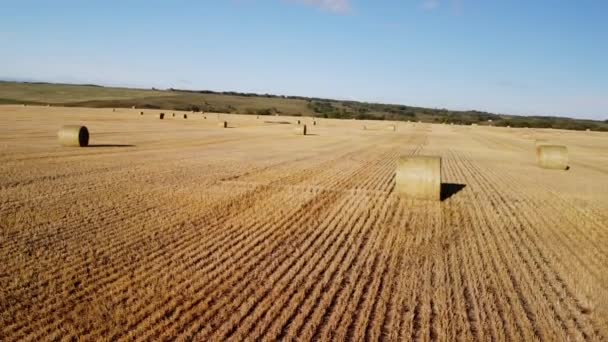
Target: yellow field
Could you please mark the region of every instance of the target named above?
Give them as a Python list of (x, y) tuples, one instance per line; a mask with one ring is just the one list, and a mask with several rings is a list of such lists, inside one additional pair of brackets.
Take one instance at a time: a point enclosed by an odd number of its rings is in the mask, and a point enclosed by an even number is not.
[[(608, 338), (608, 133), (397, 123), (396, 133), (388, 129), (388, 122), (344, 121), (300, 118), (309, 127), (309, 137), (293, 134), (295, 118), (221, 115), (231, 128), (218, 128), (218, 114), (189, 114), (166, 112), (165, 120), (158, 120), (158, 111), (126, 110), (0, 106), (0, 341), (66, 338), (155, 340), (179, 337), (205, 341), (244, 340), (484, 340), (600, 340)], [(443, 178), (447, 191), (442, 202), (404, 200), (394, 194), (395, 167), (400, 154), (441, 155)], [(539, 169), (535, 161), (535, 139), (544, 139), (569, 146), (570, 171)], [(91, 133), (90, 148), (58, 147), (56, 131), (64, 124), (85, 124)], [(268, 123), (264, 121), (288, 121), (292, 124)]]

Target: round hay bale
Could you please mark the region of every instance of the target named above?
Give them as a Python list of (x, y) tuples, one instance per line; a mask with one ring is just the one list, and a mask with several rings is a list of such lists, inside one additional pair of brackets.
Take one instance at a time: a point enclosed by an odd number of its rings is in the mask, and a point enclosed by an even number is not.
[(312, 123), (313, 126), (316, 126), (316, 121), (313, 120)]
[(536, 155), (538, 164), (542, 168), (551, 169), (568, 170), (568, 151), (566, 146), (560, 145), (538, 145), (536, 148)]
[(396, 191), (399, 196), (406, 198), (439, 201), (441, 200), (441, 157), (435, 156), (404, 156), (399, 159), (396, 172)]
[(161, 120), (163, 120), (165, 115), (165, 113), (160, 113), (159, 118)]
[(58, 133), (58, 139), (61, 145), (63, 146), (80, 147), (84, 147), (88, 146), (89, 138), (89, 134), (88, 130), (85, 126), (73, 125), (66, 125), (61, 128)]
[(202, 116), (204, 117), (202, 118), (206, 120), (208, 118), (206, 116)]
[(136, 109), (136, 106), (133, 106), (130, 108), (135, 109)]
[(185, 115), (184, 113), (183, 118), (186, 119), (188, 118), (186, 113)]
[(113, 107), (112, 112), (115, 112), (117, 110), (114, 108)]
[(229, 127), (228, 126), (227, 121), (222, 121), (218, 123), (218, 127), (225, 128)]
[(395, 131), (396, 131), (396, 126), (394, 125), (389, 125), (388, 128), (388, 130)]
[(258, 116), (257, 114), (256, 119), (259, 119), (259, 115)]
[(172, 113), (172, 117), (175, 117), (175, 113)]
[(144, 115), (144, 112), (142, 111), (140, 111), (140, 115)]
[(295, 127), (294, 130), (293, 130), (296, 135), (306, 135), (307, 133), (307, 129), (306, 125), (302, 125), (299, 127)]
[(297, 120), (297, 124), (300, 125), (301, 123), (301, 121), (299, 120)]

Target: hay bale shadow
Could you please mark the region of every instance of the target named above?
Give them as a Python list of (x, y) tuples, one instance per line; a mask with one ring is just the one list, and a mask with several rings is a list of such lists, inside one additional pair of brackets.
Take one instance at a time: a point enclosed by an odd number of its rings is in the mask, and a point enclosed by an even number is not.
[(134, 147), (137, 145), (123, 144), (90, 144), (87, 147), (95, 148), (98, 147), (115, 148)]
[(464, 184), (450, 183), (441, 183), (440, 195), (441, 201), (444, 201), (448, 199), (466, 187), (466, 185)]

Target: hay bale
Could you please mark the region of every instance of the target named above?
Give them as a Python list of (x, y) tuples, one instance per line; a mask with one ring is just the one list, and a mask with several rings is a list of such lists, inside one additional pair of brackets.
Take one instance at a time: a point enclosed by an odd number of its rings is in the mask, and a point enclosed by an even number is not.
[(536, 156), (538, 164), (541, 168), (565, 170), (568, 169), (568, 151), (566, 146), (560, 145), (538, 145), (536, 148)]
[(159, 118), (161, 120), (163, 120), (165, 115), (165, 113), (160, 113)]
[(186, 113), (185, 115), (184, 113), (183, 118), (186, 119), (188, 118)]
[(399, 196), (407, 198), (427, 200), (440, 201), (441, 197), (441, 158), (437, 156), (404, 156), (399, 159), (396, 172), (396, 191)]
[(313, 126), (316, 126), (316, 121), (313, 120), (312, 123)]
[(202, 116), (204, 117), (202, 118), (206, 120), (208, 118), (206, 116)]
[(175, 117), (175, 113), (172, 113), (172, 116)]
[(116, 111), (114, 107), (112, 110), (112, 112), (115, 112)]
[(218, 123), (218, 127), (225, 128), (229, 127), (228, 126), (227, 121), (222, 121)]
[(89, 138), (89, 134), (88, 130), (85, 126), (73, 125), (66, 125), (61, 128), (58, 133), (58, 140), (62, 146), (83, 147), (88, 146)]
[(389, 125), (387, 128), (387, 129), (392, 131), (396, 131), (396, 126), (394, 125)]
[(144, 112), (142, 111), (140, 111), (140, 115), (144, 115)]
[(301, 123), (301, 121), (299, 120), (297, 120), (297, 125), (300, 125)]
[(302, 125), (299, 127), (295, 127), (293, 131), (294, 131), (294, 134), (299, 135), (306, 135), (307, 133), (307, 129), (306, 125)]
[(136, 109), (136, 106), (133, 106), (130, 108), (135, 109)]

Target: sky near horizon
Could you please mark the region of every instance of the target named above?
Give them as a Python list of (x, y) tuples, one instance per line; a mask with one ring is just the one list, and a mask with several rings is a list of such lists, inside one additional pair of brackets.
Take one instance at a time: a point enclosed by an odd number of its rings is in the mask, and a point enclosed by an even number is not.
[(463, 110), (471, 109), (525, 115), (555, 115), (608, 120), (608, 0), (390, 0), (380, 1), (348, 0), (227, 0), (223, 1), (165, 0), (53, 0), (0, 0), (0, 78), (142, 87), (201, 89), (312, 96)]

